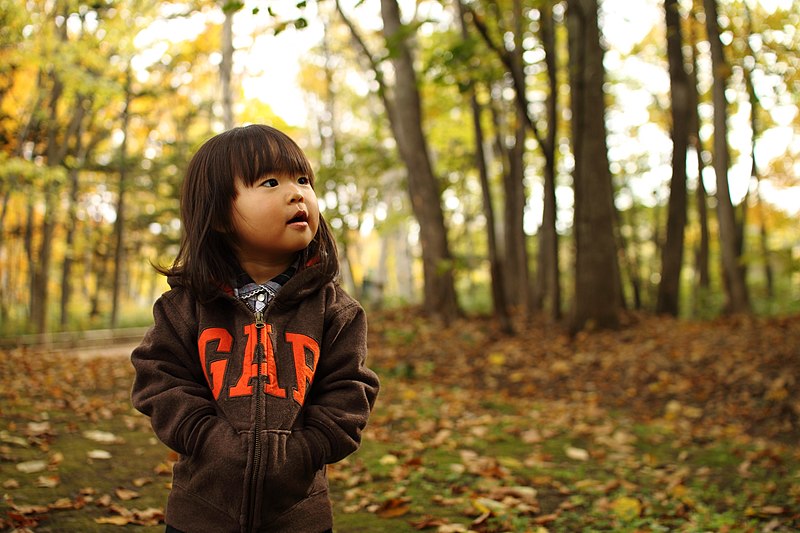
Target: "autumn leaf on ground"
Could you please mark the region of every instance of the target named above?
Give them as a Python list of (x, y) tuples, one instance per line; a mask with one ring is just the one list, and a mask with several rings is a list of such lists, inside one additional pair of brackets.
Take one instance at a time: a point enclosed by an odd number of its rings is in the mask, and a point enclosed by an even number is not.
[(406, 498), (395, 498), (384, 501), (384, 503), (379, 506), (375, 513), (382, 518), (393, 518), (405, 515), (410, 511), (410, 499)]

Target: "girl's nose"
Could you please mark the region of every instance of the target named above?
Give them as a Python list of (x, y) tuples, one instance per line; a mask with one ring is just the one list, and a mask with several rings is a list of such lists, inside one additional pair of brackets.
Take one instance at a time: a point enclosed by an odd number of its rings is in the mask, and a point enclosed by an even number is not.
[(302, 202), (304, 199), (303, 195), (300, 189), (296, 186), (292, 186), (292, 188), (289, 194), (289, 199), (290, 203), (295, 203)]

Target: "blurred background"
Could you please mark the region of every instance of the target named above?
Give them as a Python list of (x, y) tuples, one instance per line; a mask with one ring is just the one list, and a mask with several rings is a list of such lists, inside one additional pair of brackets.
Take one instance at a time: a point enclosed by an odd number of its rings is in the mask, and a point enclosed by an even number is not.
[(800, 311), (800, 71), (800, 3), (796, 0), (409, 0), (310, 0), (306, 1), (0, 0), (0, 337), (17, 340), (23, 336), (147, 326), (152, 302), (167, 286), (151, 265), (172, 263), (180, 236), (177, 196), (185, 166), (199, 143), (228, 127), (257, 122), (282, 128), (299, 142), (317, 168), (317, 195), (339, 242), (344, 286), (371, 309), (411, 306), (447, 321), (463, 314), (491, 314), (503, 331), (514, 332), (514, 317), (535, 317), (568, 325), (571, 330), (618, 326), (632, 310), (703, 319), (734, 313), (784, 315)]

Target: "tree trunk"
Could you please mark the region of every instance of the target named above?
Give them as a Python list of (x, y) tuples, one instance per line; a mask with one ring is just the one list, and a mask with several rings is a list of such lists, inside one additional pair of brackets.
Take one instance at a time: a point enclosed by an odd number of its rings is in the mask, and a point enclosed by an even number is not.
[(516, 119), (514, 126), (514, 144), (508, 152), (509, 156), (508, 164), (503, 175), (504, 181), (505, 260), (508, 302), (515, 308), (526, 311), (529, 315), (535, 310), (531, 293), (527, 240), (524, 230), (524, 214), (526, 202), (526, 194), (524, 186), (525, 164), (524, 160), (526, 151), (525, 145), (528, 99), (527, 101), (523, 53), (522, 5), (520, 0), (514, 0), (512, 5), (514, 24), (514, 48), (510, 55), (510, 66), (515, 88), (515, 93), (519, 93), (515, 99)]
[(407, 177), (412, 208), (420, 227), (424, 280), (424, 309), (446, 321), (456, 318), (458, 311), (454, 281), (453, 262), (450, 252), (441, 203), (440, 187), (432, 168), (426, 139), (423, 133), (420, 96), (410, 50), (406, 41), (401, 38), (403, 30), (397, 0), (381, 0), (384, 37), (391, 50), (390, 57), (394, 68), (395, 84), (388, 114), (401, 157), (409, 171)]
[(619, 326), (620, 293), (616, 246), (613, 228), (614, 209), (611, 179), (607, 153), (605, 119), (603, 52), (600, 43), (597, 0), (569, 0), (567, 11), (572, 112), (573, 149), (575, 160), (574, 177), (575, 204), (574, 211), (575, 260), (575, 285), (573, 310), (570, 327), (572, 333), (588, 327), (611, 328)]
[[(633, 308), (638, 311), (642, 309), (642, 290), (641, 269), (639, 257), (639, 252), (640, 244), (637, 238), (637, 233), (634, 229), (631, 233), (630, 243), (620, 230), (619, 235), (620, 247), (622, 251), (620, 255), (622, 261), (621, 270), (627, 271), (633, 299)], [(637, 215), (635, 204), (627, 210), (630, 220), (628, 225), (633, 228), (635, 227), (635, 220)], [(620, 228), (624, 226), (621, 213), (615, 210), (616, 224)]]
[[(758, 215), (760, 249), (762, 258), (766, 285), (766, 298), (771, 301), (774, 294), (774, 276), (772, 267), (771, 254), (768, 243), (768, 234), (763, 202), (760, 194), (761, 176), (756, 158), (756, 146), (760, 133), (760, 125), (758, 119), (758, 115), (761, 105), (753, 81), (753, 65), (745, 69), (745, 80), (751, 107), (750, 115), (751, 131), (751, 177), (755, 184), (755, 192)], [(748, 35), (753, 33), (752, 17), (750, 9), (745, 2), (744, 7), (747, 16), (748, 28)], [(750, 55), (755, 63), (755, 52), (751, 46), (749, 40), (745, 40)]]
[(541, 146), (542, 150), (548, 152), (545, 156), (543, 192), (543, 210), (542, 221), (539, 231), (539, 245), (536, 293), (541, 300), (541, 306), (549, 311), (550, 318), (555, 321), (561, 318), (559, 266), (559, 246), (556, 228), (557, 216), (555, 150), (557, 135), (557, 104), (558, 96), (557, 73), (557, 51), (555, 39), (555, 30), (552, 9), (553, 0), (547, 0), (543, 6), (541, 16), (541, 32), (547, 70), (549, 91), (546, 104), (548, 129), (545, 144)]
[(131, 90), (131, 72), (129, 67), (126, 72), (126, 76), (124, 88), (125, 94), (125, 102), (122, 112), (122, 139), (119, 149), (119, 172), (118, 195), (116, 209), (116, 218), (114, 224), (114, 240), (115, 244), (114, 255), (114, 273), (112, 291), (111, 328), (117, 327), (119, 322), (119, 315), (120, 293), (122, 289), (124, 262), (125, 256), (124, 229), (127, 186), (127, 146), (129, 131), (130, 105), (132, 97)]
[(672, 116), (672, 139), (673, 143), (672, 162), (672, 174), (668, 212), (666, 241), (662, 253), (662, 266), (656, 306), (656, 313), (677, 316), (679, 311), (680, 279), (683, 261), (684, 235), (687, 213), (686, 165), (689, 133), (690, 91), (688, 76), (685, 69), (682, 48), (683, 43), (678, 0), (665, 0), (664, 4), (667, 36), (667, 49), (671, 90)]
[[(472, 114), (475, 139), (475, 158), (481, 186), (483, 205), (483, 211), (486, 221), (488, 253), (490, 265), (491, 285), (494, 309), (494, 315), (500, 326), (502, 331), (508, 334), (514, 334), (514, 328), (509, 311), (503, 272), (503, 263), (498, 252), (497, 245), (495, 217), (484, 148), (484, 136), (481, 121), (481, 108), (475, 93), (473, 85), (470, 81), (469, 95)], [(465, 19), (465, 12), (462, 2), (458, 0), (457, 5), (462, 37), (466, 40), (469, 36)]]
[(67, 212), (69, 217), (66, 223), (66, 241), (61, 280), (60, 325), (63, 327), (67, 325), (69, 313), (69, 306), (72, 294), (73, 279), (72, 268), (75, 258), (74, 244), (76, 229), (76, 217), (79, 188), (79, 169), (85, 162), (88, 150), (83, 148), (83, 122), (87, 109), (91, 105), (90, 100), (80, 97), (78, 101), (73, 122), (76, 126), (73, 137), (75, 138), (74, 149), (76, 162), (68, 172), (68, 181), (69, 187)]
[(233, 96), (232, 87), (232, 76), (233, 54), (234, 50), (233, 43), (233, 18), (235, 11), (234, 9), (224, 9), (226, 2), (222, 0), (225, 17), (222, 28), (221, 41), (221, 48), (222, 56), (220, 66), (220, 74), (222, 97), (223, 123), (226, 130), (234, 128)]
[(697, 25), (696, 13), (692, 8), (690, 15), (692, 22), (689, 27), (690, 31), (689, 40), (691, 44), (691, 59), (692, 67), (690, 77), (690, 136), (689, 141), (695, 151), (697, 165), (698, 179), (695, 198), (698, 221), (700, 226), (698, 246), (695, 251), (695, 268), (696, 288), (694, 296), (694, 311), (697, 312), (698, 296), (706, 292), (710, 285), (709, 258), (709, 230), (707, 208), (707, 193), (703, 179), (705, 164), (703, 157), (703, 146), (700, 138), (699, 97), (697, 74), (698, 69), (697, 60), (697, 39), (693, 30)]
[(524, 213), (526, 198), (523, 181), (524, 177), (524, 168), (525, 138), (526, 128), (520, 116), (521, 112), (517, 110), (517, 121), (515, 127), (515, 143), (508, 151), (508, 164), (503, 174), (504, 194), (504, 218), (505, 260), (506, 292), (509, 303), (513, 308), (531, 313), (532, 309), (529, 300), (529, 282), (527, 240), (524, 231)]
[[(44, 185), (45, 210), (42, 228), (42, 238), (32, 272), (31, 280), (32, 284), (30, 313), (34, 331), (38, 333), (44, 333), (47, 328), (47, 318), (49, 298), (50, 270), (52, 259), (52, 242), (55, 230), (56, 218), (57, 190), (59, 184), (52, 177), (48, 176)], [(55, 71), (51, 71), (48, 76), (52, 82), (52, 88), (48, 105), (47, 142), (45, 153), (48, 167), (59, 167), (65, 151), (65, 142), (59, 145), (57, 141), (59, 123), (57, 113), (58, 105), (64, 91), (64, 86)]]
[(706, 28), (710, 44), (713, 74), (713, 84), (712, 88), (714, 112), (714, 151), (713, 160), (716, 177), (717, 212), (719, 225), (723, 275), (725, 280), (726, 299), (725, 312), (730, 313), (749, 312), (750, 307), (748, 291), (739, 262), (741, 258), (737, 250), (737, 233), (734, 209), (730, 196), (728, 177), (729, 157), (727, 139), (727, 103), (725, 93), (729, 68), (724, 55), (723, 45), (720, 38), (717, 16), (717, 0), (704, 0)]

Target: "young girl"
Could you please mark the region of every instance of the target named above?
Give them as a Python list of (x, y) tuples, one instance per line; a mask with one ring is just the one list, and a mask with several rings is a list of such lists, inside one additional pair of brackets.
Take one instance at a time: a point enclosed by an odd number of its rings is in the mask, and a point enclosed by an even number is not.
[(207, 141), (190, 161), (181, 194), (182, 242), (174, 265), (165, 272), (171, 287), (154, 305), (154, 324), (131, 356), (136, 375), (132, 391), (133, 406), (149, 417), (158, 439), (180, 454), (166, 508), (167, 531), (200, 532), (324, 532), (332, 529), (332, 513), (324, 465), (341, 460), (356, 450), (379, 389), (378, 376), (365, 366), (367, 325), (363, 308), (337, 285), (338, 265), (335, 242), (318, 208), (311, 165), (301, 149), (284, 133), (263, 124), (231, 129)]

